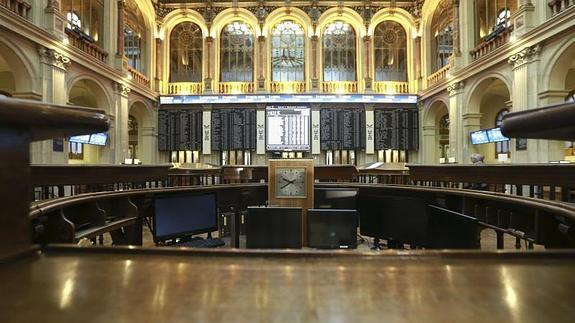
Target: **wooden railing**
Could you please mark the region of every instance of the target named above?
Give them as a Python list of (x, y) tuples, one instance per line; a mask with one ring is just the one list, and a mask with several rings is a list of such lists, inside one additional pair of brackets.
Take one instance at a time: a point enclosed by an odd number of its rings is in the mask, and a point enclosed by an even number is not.
[(234, 94), (253, 93), (255, 89), (255, 84), (252, 82), (220, 82), (219, 85), (219, 93), (224, 94)]
[(479, 44), (473, 49), (470, 52), (473, 60), (476, 60), (492, 52), (498, 48), (505, 44), (509, 41), (513, 27), (513, 26), (504, 29), (496, 35), (492, 36), (489, 40), (485, 40)]
[(100, 47), (84, 37), (80, 33), (67, 28), (66, 27), (65, 32), (68, 37), (68, 40), (71, 45), (79, 49), (100, 61), (106, 62), (108, 55), (109, 54)]
[(439, 70), (435, 72), (427, 77), (427, 83), (428, 87), (436, 84), (444, 80), (445, 79), (450, 68), (449, 64)]
[(203, 92), (203, 83), (201, 82), (174, 82), (168, 84), (168, 93), (166, 94), (180, 94), (184, 95), (189, 94), (202, 94)]
[(335, 82), (322, 82), (322, 92), (327, 93), (341, 94), (346, 93), (357, 93), (358, 91), (358, 82), (347, 82), (341, 81), (337, 82), (333, 81)]
[(31, 10), (31, 5), (25, 1), (21, 0), (0, 0), (0, 6), (7, 8), (9, 10), (25, 19), (29, 19), (29, 14)]
[(391, 94), (408, 94), (409, 92), (409, 83), (407, 82), (401, 82), (386, 81), (382, 82), (374, 82), (373, 87), (374, 93)]
[(273, 93), (302, 93), (306, 92), (306, 82), (272, 82), (274, 81), (270, 82), (270, 92)]
[(554, 16), (564, 11), (575, 4), (575, 0), (547, 0), (548, 4), (551, 8)]
[(132, 77), (132, 81), (133, 80), (137, 83), (146, 87), (150, 87), (150, 79), (143, 74), (139, 72), (133, 68), (129, 66), (128, 67), (128, 71)]

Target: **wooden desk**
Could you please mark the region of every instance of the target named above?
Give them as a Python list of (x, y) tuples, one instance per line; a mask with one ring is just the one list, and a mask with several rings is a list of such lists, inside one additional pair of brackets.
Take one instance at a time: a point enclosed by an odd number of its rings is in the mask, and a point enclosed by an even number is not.
[(248, 322), (457, 322), (483, 321), (496, 322), (571, 322), (575, 314), (575, 274), (575, 254), (570, 252), (525, 253), (429, 252), (387, 252), (360, 254), (345, 252), (308, 253), (302, 252), (195, 251), (169, 248), (141, 250), (121, 248), (107, 249), (49, 248), (45, 255), (31, 257), (0, 266), (0, 276), (3, 280), (0, 298), (0, 321), (5, 322)]

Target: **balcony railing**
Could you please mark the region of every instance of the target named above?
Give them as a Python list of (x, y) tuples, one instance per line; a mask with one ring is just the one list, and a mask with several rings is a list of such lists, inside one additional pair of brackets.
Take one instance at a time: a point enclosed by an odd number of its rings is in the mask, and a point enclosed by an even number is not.
[(270, 82), (270, 92), (275, 93), (301, 93), (306, 92), (306, 82)]
[(327, 93), (357, 93), (358, 91), (358, 82), (336, 81), (334, 82), (322, 82), (322, 92)]
[(406, 82), (385, 81), (381, 82), (374, 82), (373, 89), (375, 93), (390, 94), (405, 94), (409, 93), (409, 84), (410, 83)]
[(31, 8), (31, 5), (26, 2), (22, 0), (0, 0), (0, 6), (4, 7), (25, 19), (28, 19)]
[(495, 34), (492, 33), (489, 37), (485, 37), (485, 40), (470, 51), (471, 56), (474, 61), (490, 53), (508, 42), (510, 38), (511, 32), (513, 30), (513, 26), (506, 28)]
[(146, 87), (149, 87), (150, 85), (150, 79), (143, 74), (139, 72), (131, 67), (128, 66), (128, 70), (131, 76), (132, 76), (132, 80), (133, 80), (137, 83)]
[(88, 39), (88, 36), (85, 36), (80, 33), (67, 28), (66, 27), (65, 32), (68, 37), (68, 40), (71, 45), (77, 48), (103, 62), (106, 62), (108, 55), (108, 53)]
[(219, 93), (226, 94), (236, 94), (249, 93), (253, 93), (255, 88), (255, 84), (252, 82), (223, 82), (219, 83)]
[(575, 0), (547, 0), (548, 4), (551, 8), (554, 16), (564, 11), (569, 7), (575, 4)]
[(442, 68), (436, 72), (432, 74), (427, 77), (427, 83), (428, 87), (436, 84), (440, 82), (445, 79), (450, 68), (450, 65), (447, 65)]
[(201, 94), (203, 91), (203, 86), (202, 82), (178, 82), (174, 83), (169, 83), (168, 86), (168, 94)]

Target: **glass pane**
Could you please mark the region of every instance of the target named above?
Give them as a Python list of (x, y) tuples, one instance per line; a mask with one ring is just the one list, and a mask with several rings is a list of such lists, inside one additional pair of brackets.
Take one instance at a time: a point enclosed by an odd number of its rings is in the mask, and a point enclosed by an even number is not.
[(342, 21), (336, 21), (327, 25), (324, 31), (323, 35), (324, 81), (356, 81), (356, 37), (355, 32), (352, 26)]
[(250, 26), (240, 21), (235, 21), (225, 26), (221, 35), (221, 47), (220, 51), (221, 55), (221, 82), (253, 82), (253, 63), (254, 41), (254, 34)]
[(170, 82), (202, 82), (202, 59), (203, 41), (201, 29), (195, 23), (185, 22), (177, 25), (172, 31), (170, 37)]

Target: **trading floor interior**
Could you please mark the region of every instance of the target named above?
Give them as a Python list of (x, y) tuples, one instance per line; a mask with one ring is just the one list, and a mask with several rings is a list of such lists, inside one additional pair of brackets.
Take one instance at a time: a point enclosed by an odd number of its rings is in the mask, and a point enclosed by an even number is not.
[(0, 179), (0, 322), (157, 321), (196, 322), (343, 322), (420, 321), (571, 322), (575, 316), (575, 136), (575, 0), (273, 0), (0, 0)]

